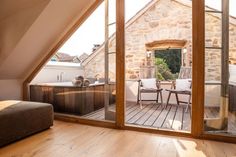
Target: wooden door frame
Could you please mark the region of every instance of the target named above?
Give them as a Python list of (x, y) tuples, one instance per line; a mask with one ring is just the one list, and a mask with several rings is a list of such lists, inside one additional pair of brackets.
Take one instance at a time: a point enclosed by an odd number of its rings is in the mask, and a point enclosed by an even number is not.
[(124, 129), (125, 123), (125, 0), (116, 0), (116, 126), (121, 129)]
[(197, 138), (201, 137), (202, 133), (203, 133), (204, 111), (204, 80), (205, 76), (204, 73), (205, 63), (204, 59), (205, 59), (205, 27), (205, 1), (203, 0), (192, 0), (192, 41), (193, 45), (192, 58), (193, 61), (192, 66), (192, 111), (191, 134), (192, 136)]

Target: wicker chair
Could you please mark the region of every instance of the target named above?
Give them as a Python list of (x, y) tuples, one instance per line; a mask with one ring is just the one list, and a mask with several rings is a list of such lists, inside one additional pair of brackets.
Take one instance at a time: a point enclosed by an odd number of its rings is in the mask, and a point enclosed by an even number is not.
[[(157, 101), (155, 102), (158, 103), (159, 96), (160, 94), (161, 104), (163, 107), (162, 91), (164, 89), (160, 88), (160, 81), (156, 80), (156, 78), (151, 78), (149, 79), (144, 79), (138, 80), (138, 89), (137, 104), (141, 105), (140, 106), (141, 109), (142, 107), (142, 101)], [(144, 93), (156, 93), (156, 99), (150, 100), (145, 99), (145, 100), (142, 99), (142, 94)]]

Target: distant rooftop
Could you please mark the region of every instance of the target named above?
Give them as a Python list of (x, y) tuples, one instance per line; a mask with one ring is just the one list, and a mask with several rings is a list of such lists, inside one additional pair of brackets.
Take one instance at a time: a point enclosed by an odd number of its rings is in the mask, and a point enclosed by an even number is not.
[(80, 63), (76, 63), (64, 62), (50, 61), (45, 65), (50, 67), (51, 66), (55, 66), (70, 67), (81, 67)]

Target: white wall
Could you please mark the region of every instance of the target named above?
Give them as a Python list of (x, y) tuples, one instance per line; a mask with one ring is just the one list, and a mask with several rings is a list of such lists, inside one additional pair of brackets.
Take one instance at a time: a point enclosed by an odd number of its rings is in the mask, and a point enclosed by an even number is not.
[(40, 83), (46, 83), (59, 82), (58, 77), (59, 79), (61, 74), (62, 75), (62, 79), (61, 82), (68, 82), (72, 81), (75, 77), (75, 76), (80, 75), (84, 76), (84, 72), (83, 70), (78, 64), (68, 63), (49, 63), (42, 69), (32, 81), (31, 83), (33, 84)]
[[(135, 101), (136, 103), (137, 99), (138, 87), (138, 82), (136, 81), (126, 81), (126, 100), (129, 101)], [(161, 88), (163, 88), (163, 93), (162, 91), (163, 97), (163, 103), (166, 103), (169, 91), (168, 93), (165, 89), (170, 89), (171, 87), (171, 83), (170, 83), (166, 85), (162, 85)], [(142, 94), (143, 100), (146, 99), (150, 99), (150, 100), (154, 99), (155, 101), (156, 97), (156, 94)], [(170, 98), (169, 104), (170, 103), (176, 104), (176, 99), (174, 94), (173, 93), (171, 97)], [(188, 98), (189, 97), (185, 95), (181, 95), (180, 94), (179, 99), (187, 102)], [(159, 100), (160, 102), (160, 97)]]
[[(32, 82), (33, 83), (40, 83), (53, 82), (57, 82), (57, 75), (60, 75), (61, 72), (63, 72), (63, 80), (61, 81), (71, 81), (75, 76), (79, 75), (83, 75), (83, 71), (80, 66), (71, 64), (64, 66), (58, 66), (50, 64), (45, 66), (34, 79)], [(9, 79), (7, 80), (0, 80), (0, 100), (22, 100), (22, 87), (23, 81), (19, 79)]]
[(220, 85), (205, 85), (205, 106), (220, 106), (220, 100), (221, 98), (220, 93), (221, 95)]
[(20, 80), (0, 80), (0, 100), (21, 100), (22, 98), (22, 81)]
[[(219, 106), (220, 104), (220, 86), (214, 85), (206, 85), (205, 88), (205, 106)], [(126, 100), (136, 102), (137, 100), (138, 86), (138, 82), (136, 81), (126, 81)], [(168, 95), (168, 92), (164, 89), (169, 89), (171, 88), (171, 84), (167, 85), (162, 85), (161, 88), (163, 88), (163, 103), (166, 103)], [(156, 98), (156, 94), (141, 94), (143, 95), (143, 99), (154, 99)], [(179, 99), (183, 101), (188, 101), (188, 96), (186, 95), (179, 95)], [(172, 95), (169, 102), (170, 103), (176, 104), (176, 98), (174, 94), (172, 94)], [(160, 102), (160, 97), (159, 100)]]

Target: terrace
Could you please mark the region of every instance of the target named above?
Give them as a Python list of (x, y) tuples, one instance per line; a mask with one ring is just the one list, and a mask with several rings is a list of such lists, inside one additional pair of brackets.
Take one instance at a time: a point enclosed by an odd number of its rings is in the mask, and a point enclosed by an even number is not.
[[(151, 103), (145, 103), (143, 108), (141, 109), (136, 103), (132, 102), (126, 102), (125, 116), (125, 120), (126, 124), (131, 125), (135, 125), (139, 127), (145, 127), (157, 129), (164, 129), (170, 130), (190, 132), (191, 128), (191, 112), (189, 111), (185, 112), (186, 106), (174, 104), (169, 105), (165, 108), (162, 108), (161, 104)], [(100, 120), (105, 120), (105, 112), (104, 108), (101, 109), (83, 116), (82, 117), (84, 118)], [(213, 119), (218, 117), (219, 115), (219, 107), (206, 107), (205, 110), (204, 118)], [(234, 120), (234, 114), (229, 112), (229, 116), (228, 131), (232, 133), (235, 133), (236, 127), (236, 123)], [(111, 109), (115, 110), (115, 105), (113, 105)]]

